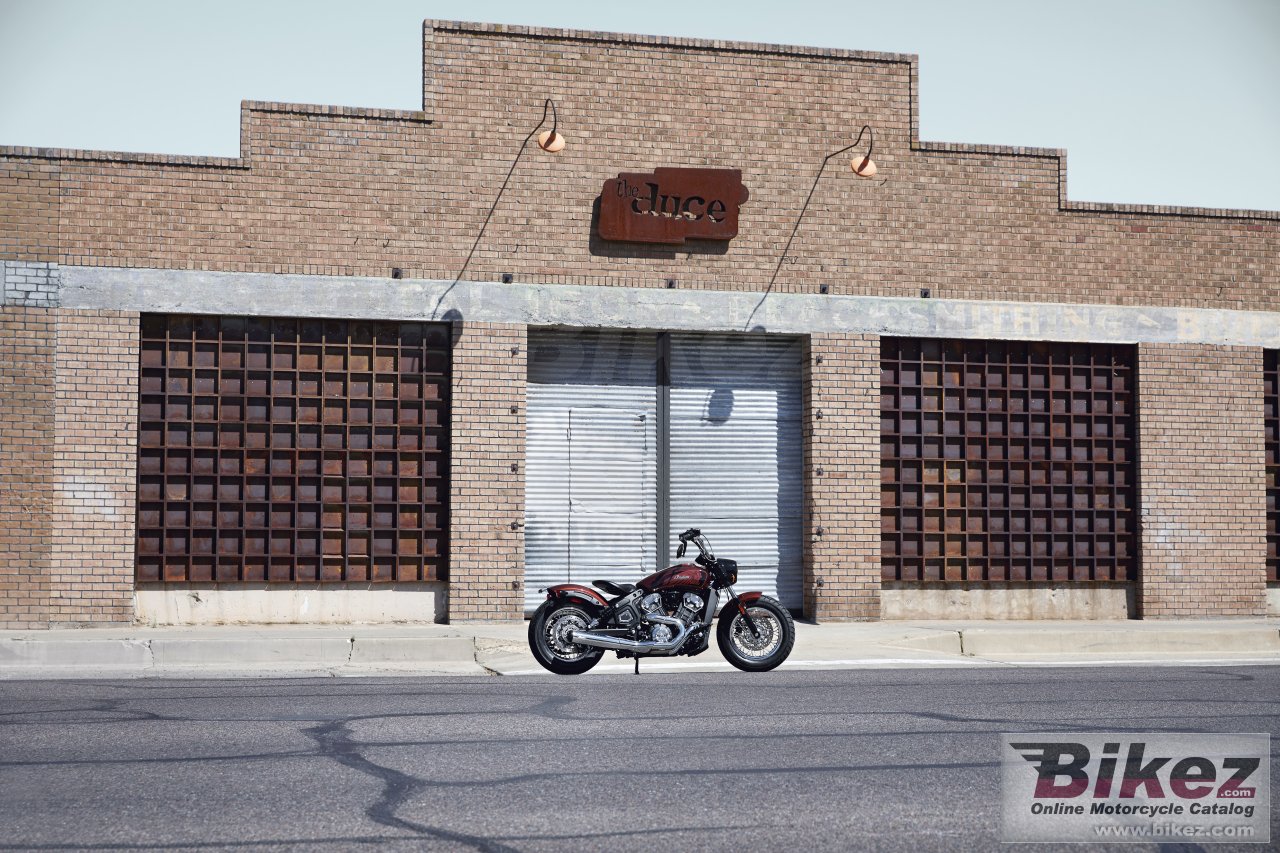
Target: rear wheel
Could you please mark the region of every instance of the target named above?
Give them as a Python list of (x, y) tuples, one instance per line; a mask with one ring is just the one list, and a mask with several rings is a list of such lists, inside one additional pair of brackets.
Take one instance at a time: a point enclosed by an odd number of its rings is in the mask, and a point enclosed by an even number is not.
[(569, 639), (571, 631), (586, 630), (593, 617), (583, 608), (575, 604), (550, 600), (536, 610), (529, 627), (529, 641), (532, 653), (540, 665), (552, 672), (559, 674), (581, 674), (593, 668), (603, 655), (602, 649), (576, 644)]
[(794, 646), (795, 632), (792, 616), (776, 600), (762, 596), (745, 608), (756, 628), (754, 634), (734, 601), (723, 607), (717, 626), (717, 643), (724, 657), (734, 666), (741, 670), (758, 672), (771, 670), (786, 660)]

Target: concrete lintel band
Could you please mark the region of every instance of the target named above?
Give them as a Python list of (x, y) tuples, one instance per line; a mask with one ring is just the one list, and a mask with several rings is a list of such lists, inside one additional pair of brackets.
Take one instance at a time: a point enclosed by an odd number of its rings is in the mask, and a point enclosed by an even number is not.
[(1112, 343), (1190, 343), (1280, 348), (1280, 313), (1240, 310), (798, 294), (540, 284), (428, 280), (62, 266), (62, 306), (147, 312), (419, 320), (460, 320), (523, 325), (795, 334), (828, 333), (872, 333), (880, 335)]

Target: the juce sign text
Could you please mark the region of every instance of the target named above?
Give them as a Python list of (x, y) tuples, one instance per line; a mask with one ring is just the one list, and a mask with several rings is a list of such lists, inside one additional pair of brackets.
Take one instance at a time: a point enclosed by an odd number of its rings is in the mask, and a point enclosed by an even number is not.
[(598, 232), (601, 239), (631, 242), (678, 244), (690, 239), (713, 240), (730, 240), (738, 233), (738, 207), (748, 199), (750, 193), (742, 183), (740, 170), (701, 168), (658, 168), (650, 173), (623, 173), (605, 182), (601, 195)]

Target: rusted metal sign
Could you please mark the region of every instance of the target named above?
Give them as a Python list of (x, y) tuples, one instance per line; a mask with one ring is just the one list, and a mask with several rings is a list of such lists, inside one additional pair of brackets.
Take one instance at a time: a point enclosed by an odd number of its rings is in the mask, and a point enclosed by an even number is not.
[(649, 173), (623, 173), (605, 182), (601, 196), (598, 235), (605, 240), (648, 243), (679, 244), (687, 240), (730, 240), (737, 235), (739, 206), (747, 201), (750, 193), (742, 183), (740, 170), (703, 168), (658, 168)]

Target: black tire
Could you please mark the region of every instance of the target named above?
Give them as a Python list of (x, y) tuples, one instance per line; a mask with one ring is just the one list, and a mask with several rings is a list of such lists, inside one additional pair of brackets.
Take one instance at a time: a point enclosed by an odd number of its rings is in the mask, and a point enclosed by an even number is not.
[[(717, 626), (717, 643), (726, 660), (741, 671), (760, 672), (772, 670), (785, 661), (791, 653), (795, 640), (794, 622), (788, 611), (775, 599), (763, 596), (747, 606), (747, 611), (752, 617), (761, 633), (759, 638), (752, 635), (736, 604), (732, 601), (722, 609)], [(752, 646), (759, 646), (757, 655), (752, 653)]]
[[(541, 666), (555, 674), (570, 675), (585, 673), (596, 665), (603, 655), (603, 649), (574, 645), (563, 640), (564, 631), (576, 628), (585, 629), (593, 617), (585, 607), (573, 602), (549, 600), (538, 608), (530, 622), (529, 629), (529, 642), (532, 653)], [(551, 634), (558, 634), (561, 639), (557, 639)]]

